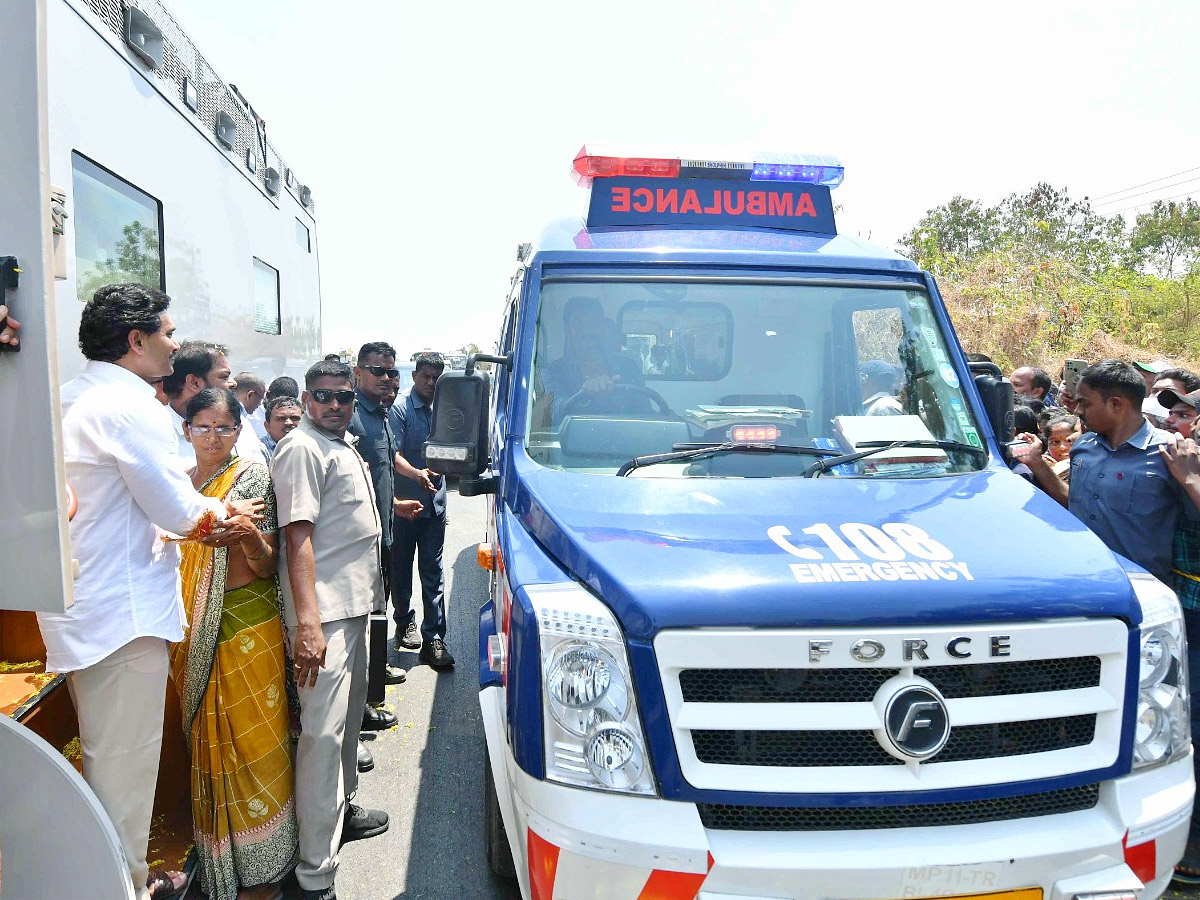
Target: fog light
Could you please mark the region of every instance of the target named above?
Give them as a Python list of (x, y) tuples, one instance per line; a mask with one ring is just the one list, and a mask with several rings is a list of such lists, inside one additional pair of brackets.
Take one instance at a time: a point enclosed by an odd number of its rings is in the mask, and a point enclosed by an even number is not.
[(1135, 752), (1141, 762), (1155, 762), (1165, 757), (1171, 749), (1172, 731), (1171, 722), (1164, 709), (1143, 694), (1138, 707), (1135, 729)]

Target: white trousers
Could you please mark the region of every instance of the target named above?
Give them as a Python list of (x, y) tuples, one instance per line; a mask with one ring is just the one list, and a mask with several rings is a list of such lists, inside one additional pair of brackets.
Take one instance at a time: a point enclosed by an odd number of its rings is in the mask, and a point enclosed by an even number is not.
[[(299, 861), (295, 873), (302, 889), (319, 890), (334, 884), (347, 797), (358, 789), (357, 743), (367, 692), (367, 615), (321, 624), (326, 643), (325, 668), (319, 670), (315, 686), (299, 688), (302, 732), (296, 750), (295, 795), (299, 834)], [(289, 636), (294, 646), (297, 629), (289, 626)]]
[(78, 716), (84, 778), (92, 788), (115, 827), (125, 855), (137, 900), (147, 900), (147, 852), (162, 741), (166, 685), (169, 671), (168, 642), (160, 638), (144, 637), (135, 639), (96, 664), (69, 674), (68, 685)]

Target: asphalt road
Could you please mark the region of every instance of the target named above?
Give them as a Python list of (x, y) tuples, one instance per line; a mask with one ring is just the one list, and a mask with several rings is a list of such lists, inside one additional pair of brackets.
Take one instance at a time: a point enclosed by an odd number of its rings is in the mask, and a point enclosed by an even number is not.
[[(361, 776), (356, 803), (388, 811), (391, 821), (389, 832), (372, 839), (348, 844), (342, 850), (336, 889), (341, 900), (520, 900), (516, 883), (494, 879), (486, 862), (483, 837), (484, 739), (478, 704), (477, 610), (487, 595), (487, 576), (476, 564), (476, 545), (485, 538), (486, 498), (462, 498), (452, 488), (448, 503), (449, 521), (443, 557), (447, 584), (447, 644), (457, 660), (456, 668), (442, 675), (417, 661), (417, 652), (390, 650), (391, 663), (408, 669), (407, 682), (387, 688), (386, 705), (399, 719), (398, 728), (366, 735), (376, 764), (374, 770)], [(413, 597), (420, 621), (419, 582)]]

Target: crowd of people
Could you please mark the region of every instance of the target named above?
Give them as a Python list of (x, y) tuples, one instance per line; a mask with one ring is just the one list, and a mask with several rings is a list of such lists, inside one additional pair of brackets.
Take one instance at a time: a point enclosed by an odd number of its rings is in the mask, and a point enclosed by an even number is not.
[[(138, 898), (181, 896), (187, 881), (181, 872), (149, 870), (147, 853), (169, 678), (178, 693), (190, 759), (191, 808), (200, 887), (210, 900), (265, 900), (281, 896), (283, 881), (293, 876), (303, 900), (334, 900), (340, 846), (387, 831), (388, 814), (352, 803), (360, 772), (374, 767), (358, 731), (395, 726), (396, 715), (368, 701), (368, 622), (394, 604), (397, 647), (419, 650), (419, 659), (437, 670), (448, 669), (442, 552), (446, 522), (445, 480), (423, 465), (435, 387), (445, 365), (438, 354), (421, 354), (415, 361), (412, 391), (400, 398), (396, 350), (384, 341), (364, 344), (353, 367), (336, 358), (319, 360), (306, 371), (303, 388), (286, 375), (266, 384), (252, 372), (234, 373), (226, 349), (211, 341), (176, 342), (168, 295), (140, 284), (116, 284), (100, 288), (83, 309), (78, 340), (87, 364), (62, 390), (64, 460), (79, 506), (70, 524), (71, 553), (80, 562), (73, 606), (61, 614), (38, 614), (50, 671), (65, 672), (78, 716), (85, 777), (116, 827)], [(405, 680), (405, 671), (374, 659), (369, 669), (391, 684)], [(419, 623), (411, 601), (414, 555), (420, 577), (423, 613)], [(15, 341), (17, 324), (10, 322), (2, 338)]]

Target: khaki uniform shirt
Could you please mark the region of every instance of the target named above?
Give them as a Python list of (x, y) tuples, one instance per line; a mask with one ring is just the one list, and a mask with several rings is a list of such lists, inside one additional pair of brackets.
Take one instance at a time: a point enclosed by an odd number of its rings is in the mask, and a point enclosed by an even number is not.
[[(314, 522), (312, 538), (317, 605), (322, 623), (365, 615), (382, 602), (381, 553), (381, 529), (369, 471), (353, 445), (353, 434), (340, 439), (316, 426), (306, 415), (299, 426), (280, 440), (269, 464), (277, 501), (279, 526), (301, 521)], [(287, 565), (286, 540), (280, 539), (280, 571), (286, 626), (298, 625)]]

